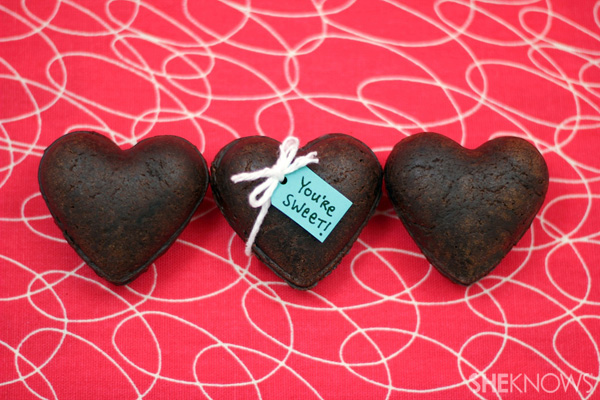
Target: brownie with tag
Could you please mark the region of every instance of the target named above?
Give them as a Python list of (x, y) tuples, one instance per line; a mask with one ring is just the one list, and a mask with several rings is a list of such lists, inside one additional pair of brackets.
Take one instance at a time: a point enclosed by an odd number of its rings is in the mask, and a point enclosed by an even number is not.
[[(345, 134), (330, 134), (317, 138), (298, 150), (298, 158), (315, 151), (318, 162), (312, 163), (287, 175), (273, 195), (273, 200), (252, 246), (252, 252), (265, 264), (294, 288), (309, 289), (334, 270), (348, 252), (373, 213), (380, 199), (383, 173), (381, 165), (370, 148), (357, 139)], [(248, 238), (260, 210), (249, 205), (249, 196), (261, 181), (233, 182), (231, 176), (273, 167), (278, 160), (280, 143), (271, 138), (256, 135), (235, 140), (223, 148), (217, 155), (211, 166), (211, 185), (215, 200), (229, 224), (245, 242)], [(333, 216), (344, 208), (348, 208), (338, 219)], [(277, 197), (280, 190), (284, 190), (279, 202)], [(286, 207), (293, 217), (285, 215)], [(277, 209), (276, 203), (284, 210)]]

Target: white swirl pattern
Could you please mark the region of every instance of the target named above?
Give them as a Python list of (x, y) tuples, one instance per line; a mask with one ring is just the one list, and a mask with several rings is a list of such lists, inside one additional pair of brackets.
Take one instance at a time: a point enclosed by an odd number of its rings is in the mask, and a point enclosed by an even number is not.
[[(10, 0), (0, 4), (0, 312), (0, 399), (316, 398), (462, 398), (600, 398), (600, 1), (514, 0), (303, 0), (286, 2), (269, 0), (141, 1)], [(490, 276), (466, 289), (450, 283), (427, 263), (400, 223), (385, 195), (376, 213), (340, 266), (311, 292), (298, 292), (286, 286), (258, 261), (243, 254), (243, 245), (219, 213), (209, 193), (188, 227), (167, 254), (128, 287), (117, 287), (105, 283), (83, 264), (61, 236), (39, 194), (36, 169), (44, 149), (60, 135), (78, 129), (99, 131), (126, 148), (151, 135), (176, 134), (195, 143), (210, 163), (220, 148), (237, 137), (259, 134), (282, 140), (292, 133), (305, 142), (328, 132), (346, 132), (369, 144), (383, 164), (391, 148), (404, 136), (427, 130), (440, 132), (471, 148), (497, 136), (516, 135), (531, 141), (545, 156), (552, 176), (548, 198), (529, 232)], [(526, 377), (539, 383), (524, 387)]]

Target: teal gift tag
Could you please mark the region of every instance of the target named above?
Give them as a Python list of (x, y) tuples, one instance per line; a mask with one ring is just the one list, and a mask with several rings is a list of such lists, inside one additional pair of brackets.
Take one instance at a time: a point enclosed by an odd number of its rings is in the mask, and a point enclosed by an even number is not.
[(307, 167), (303, 167), (285, 176), (284, 182), (280, 182), (272, 195), (271, 204), (301, 226), (322, 243), (325, 240), (351, 206), (352, 202)]

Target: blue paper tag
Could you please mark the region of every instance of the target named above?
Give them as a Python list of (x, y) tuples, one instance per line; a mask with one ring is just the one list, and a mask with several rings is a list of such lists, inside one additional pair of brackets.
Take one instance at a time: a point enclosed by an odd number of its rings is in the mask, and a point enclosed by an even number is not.
[(271, 204), (297, 223), (322, 243), (323, 243), (351, 206), (352, 202), (307, 167), (303, 167), (285, 176), (284, 183), (280, 181), (271, 198)]

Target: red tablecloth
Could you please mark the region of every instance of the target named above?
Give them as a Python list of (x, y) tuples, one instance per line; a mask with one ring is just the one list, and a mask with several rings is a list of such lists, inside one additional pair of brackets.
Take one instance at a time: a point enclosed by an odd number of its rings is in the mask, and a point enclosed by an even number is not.
[[(78, 1), (8, 0), (0, 5), (0, 399), (114, 399), (249, 398), (253, 399), (540, 398), (600, 398), (600, 1), (468, 0), (328, 0)], [(243, 254), (243, 245), (217, 209), (210, 190), (192, 221), (170, 250), (130, 285), (118, 288), (98, 278), (65, 241), (45, 206), (37, 185), (37, 168), (44, 149), (64, 133), (82, 129), (102, 132), (125, 148), (146, 137), (162, 134), (180, 135), (196, 144), (210, 164), (221, 147), (238, 137), (260, 134), (281, 140), (292, 133), (304, 143), (325, 133), (345, 132), (368, 144), (383, 165), (392, 147), (405, 136), (422, 131), (437, 131), (473, 148), (496, 136), (513, 135), (528, 139), (545, 155), (551, 178), (547, 199), (528, 233), (489, 276), (468, 288), (451, 283), (427, 263), (395, 214), (385, 193), (376, 213), (338, 268), (309, 292), (292, 290), (263, 264)]]

